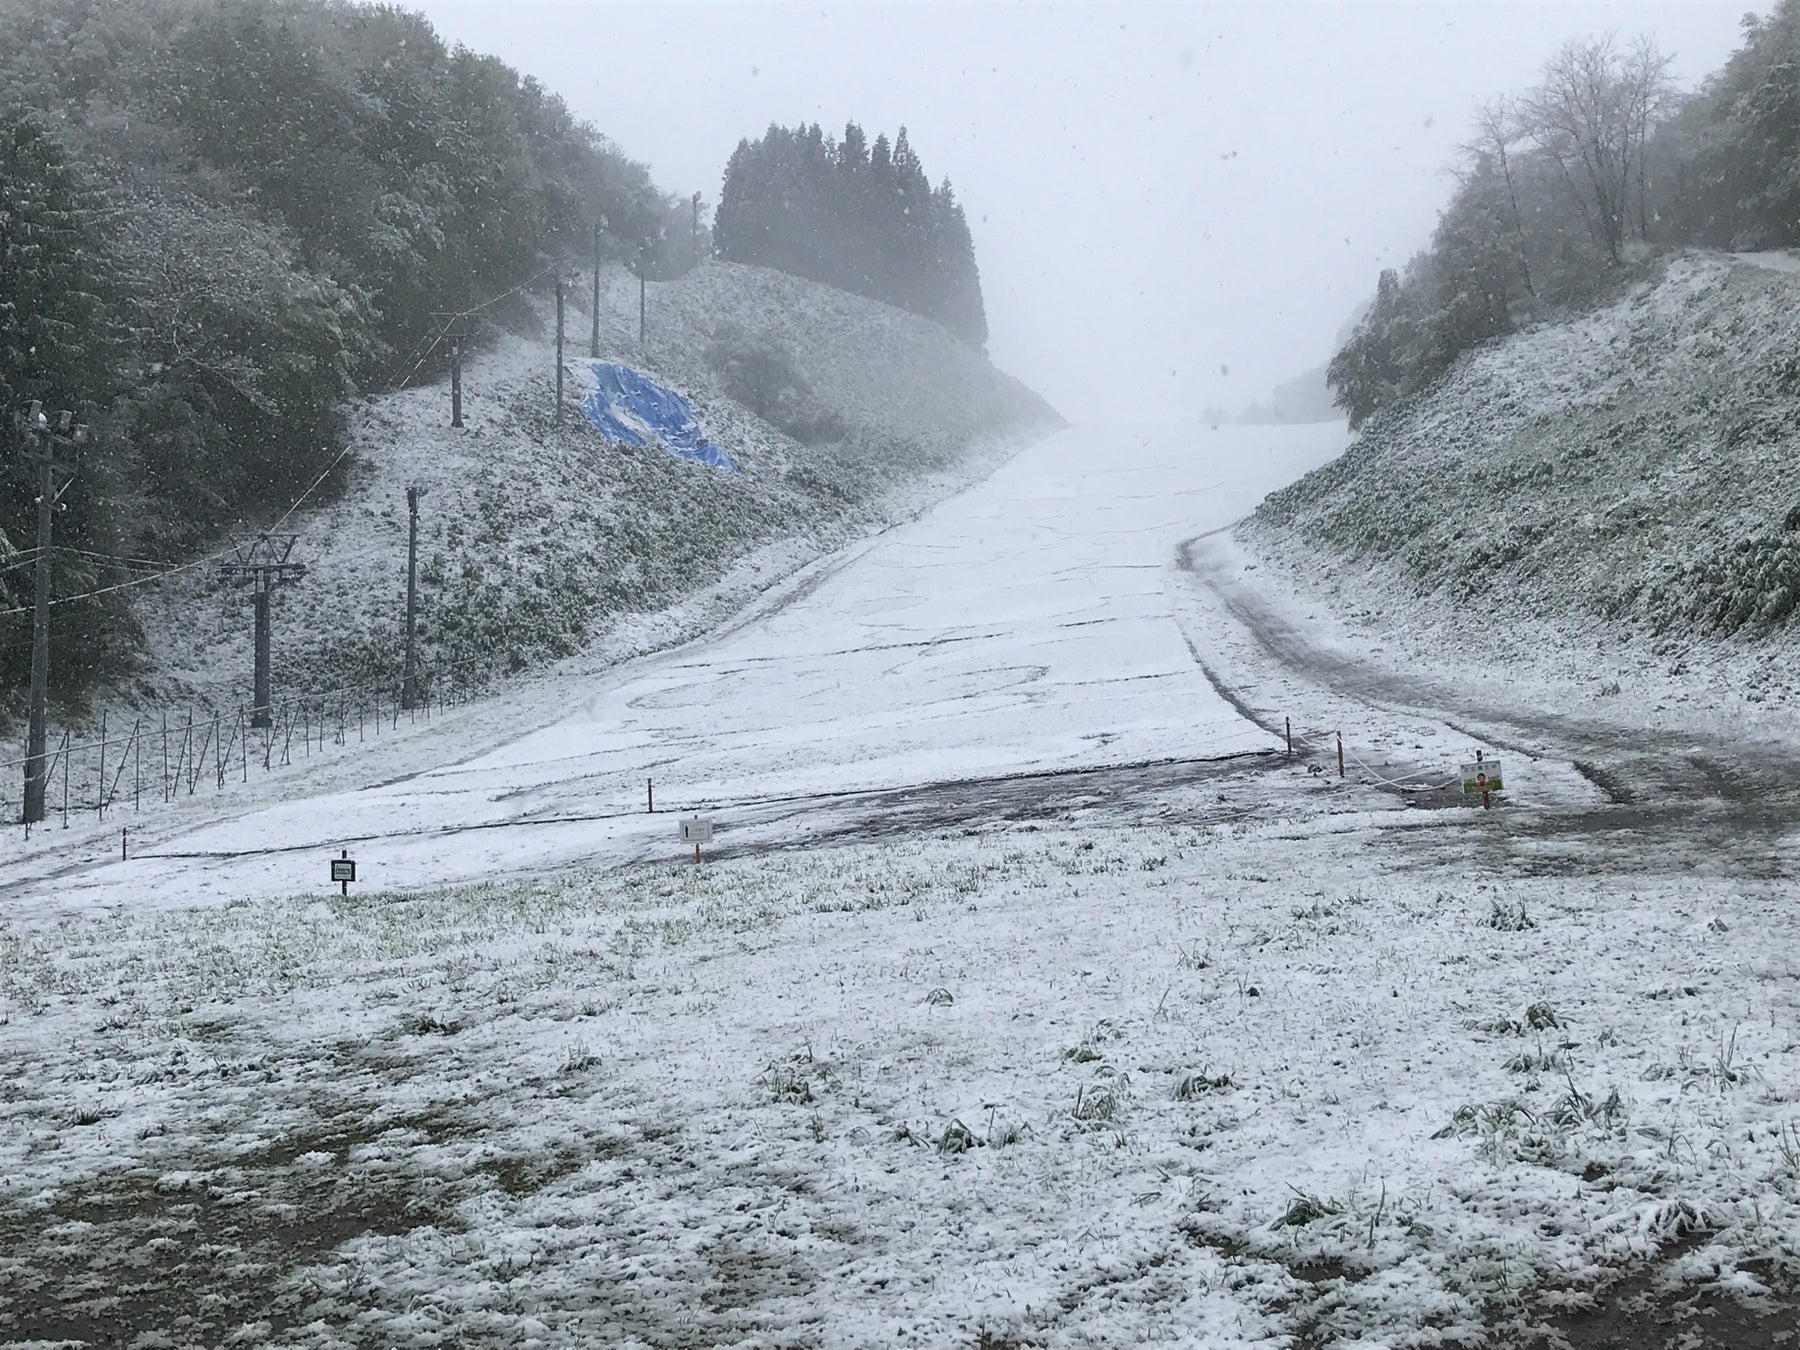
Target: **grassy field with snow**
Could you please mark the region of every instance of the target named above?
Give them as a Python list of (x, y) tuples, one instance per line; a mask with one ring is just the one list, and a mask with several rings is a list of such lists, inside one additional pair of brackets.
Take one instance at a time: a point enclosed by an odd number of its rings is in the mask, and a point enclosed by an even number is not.
[(1525, 1343), (1529, 1326), (1580, 1317), (1625, 1262), (1678, 1249), (1683, 1276), (1713, 1290), (1753, 1294), (1800, 1255), (1800, 1033), (1795, 912), (1779, 885), (1605, 868), (1557, 877), (1475, 860), (1499, 815), (1366, 809), (1334, 792), (1272, 820), (1215, 827), (1005, 829), (433, 891), (130, 912), (0, 928), (0, 1340), (184, 1345), (1037, 1346)]
[(1584, 685), (1589, 696), (1676, 699), (1735, 710), (1797, 697), (1793, 611), (1800, 595), (1800, 505), (1790, 470), (1800, 438), (1800, 279), (1785, 255), (1689, 255), (1672, 260), (1664, 275), (1594, 314), (1516, 334), (1466, 356), (1432, 390), (1369, 424), (1343, 458), (1272, 495), (1238, 533), (1241, 541), (1304, 585), (1334, 615), (1406, 647), (1412, 661), (1455, 666), (1471, 657)]

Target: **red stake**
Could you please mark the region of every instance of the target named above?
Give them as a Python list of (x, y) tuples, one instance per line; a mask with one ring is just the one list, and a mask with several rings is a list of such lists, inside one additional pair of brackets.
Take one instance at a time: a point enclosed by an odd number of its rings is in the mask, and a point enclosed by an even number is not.
[(122, 860), (128, 860), (128, 827), (123, 827), (121, 831), (121, 856)]
[(1286, 752), (1287, 758), (1291, 759), (1292, 751), (1291, 719), (1284, 717), (1284, 723), (1286, 738)]
[(699, 843), (696, 843), (695, 848), (695, 863), (698, 864), (701, 862), (701, 848)]
[(647, 777), (647, 813), (654, 813), (653, 783), (653, 779)]
[(1341, 731), (1336, 733), (1337, 747), (1337, 755), (1339, 774), (1341, 779), (1345, 776), (1344, 763), (1344, 756)]

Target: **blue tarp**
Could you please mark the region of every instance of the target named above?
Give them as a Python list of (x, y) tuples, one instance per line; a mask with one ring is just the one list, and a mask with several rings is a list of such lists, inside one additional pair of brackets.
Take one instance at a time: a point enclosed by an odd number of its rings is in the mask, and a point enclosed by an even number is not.
[(740, 471), (734, 461), (720, 447), (705, 439), (691, 405), (683, 396), (658, 384), (630, 366), (593, 360), (590, 364), (596, 385), (582, 405), (588, 418), (609, 441), (643, 448), (654, 441), (679, 457), (734, 473)]

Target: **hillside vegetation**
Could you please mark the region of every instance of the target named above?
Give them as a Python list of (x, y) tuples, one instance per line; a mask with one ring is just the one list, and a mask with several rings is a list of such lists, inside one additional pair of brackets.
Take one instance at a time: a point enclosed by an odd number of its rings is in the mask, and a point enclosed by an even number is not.
[[(649, 283), (650, 343), (637, 343), (638, 279), (620, 266), (601, 275), (601, 357), (641, 368), (691, 398), (705, 433), (741, 466), (737, 475), (681, 460), (659, 448), (607, 444), (579, 409), (587, 388), (588, 286), (571, 289), (563, 419), (555, 422), (553, 307), (539, 290), (524, 297), (535, 331), (493, 334), (464, 364), (465, 427), (451, 429), (446, 379), (366, 401), (355, 410), (346, 488), (337, 500), (303, 510), (287, 523), (310, 574), (274, 600), (276, 697), (398, 681), (401, 669), (406, 570), (407, 486), (424, 484), (419, 545), (421, 657), (427, 680), (440, 688), (545, 664), (603, 642), (619, 656), (692, 635), (796, 568), (862, 533), (910, 515), (1056, 423), (1053, 411), (938, 325), (886, 305), (767, 269), (711, 261), (673, 281)], [(126, 703), (188, 700), (229, 712), (247, 702), (252, 667), (248, 594), (202, 568), (147, 589), (137, 602), (151, 668)]]
[(1429, 244), (1403, 268), (1380, 274), (1372, 307), (1328, 368), (1333, 391), (1354, 427), (1431, 386), (1464, 354), (1510, 333), (1607, 305), (1633, 283), (1655, 273), (1658, 257), (1683, 248), (1762, 249), (1800, 246), (1800, 0), (1779, 0), (1769, 17), (1745, 16), (1743, 46), (1724, 67), (1697, 91), (1679, 91), (1668, 76), (1669, 59), (1648, 35), (1627, 42), (1611, 35), (1566, 44), (1545, 66), (1536, 86), (1480, 109), (1463, 153), (1452, 167), (1457, 184)]
[(1475, 646), (1488, 634), (1546, 620), (1569, 635), (1585, 633), (1602, 645), (1633, 638), (1669, 658), (1724, 641), (1748, 651), (1790, 636), (1800, 592), (1800, 487), (1792, 477), (1800, 440), (1800, 260), (1781, 253), (1745, 259), (1695, 253), (1672, 261), (1664, 277), (1581, 319), (1516, 335), (1471, 354), (1403, 411), (1373, 420), (1343, 457), (1266, 499), (1242, 530), (1247, 540), (1305, 576), (1342, 585), (1347, 607), (1396, 630), (1436, 625), (1449, 641), (1460, 629)]
[[(213, 682), (202, 653), (172, 667), (155, 615), (194, 590), (193, 576), (151, 582), (160, 568), (192, 565), (273, 524), (299, 499), (311, 509), (368, 488), (370, 467), (392, 459), (380, 428), (411, 426), (410, 401), (357, 406), (369, 396), (443, 381), (454, 328), (473, 329), (498, 360), (544, 333), (553, 274), (629, 263), (657, 284), (698, 265), (712, 248), (696, 196), (675, 198), (553, 93), (494, 58), (444, 44), (424, 18), (393, 5), (333, 0), (0, 0), (0, 375), (0, 415), (33, 399), (81, 413), (95, 433), (55, 525), (52, 700), (72, 712), (95, 690), (131, 679), (201, 688)], [(680, 524), (716, 485), (673, 496), (666, 464), (633, 477), (631, 455), (598, 460), (591, 444), (564, 443), (577, 515), (659, 522), (560, 572), (556, 619), (501, 638), (513, 602), (467, 607), (487, 628), (455, 639), (514, 663), (568, 648), (600, 613), (669, 596), (643, 572), (705, 566), (777, 531), (839, 530), (897, 476), (966, 448), (973, 428), (1051, 415), (969, 353), (949, 385), (906, 382), (944, 330), (896, 329), (881, 305), (842, 323), (838, 300), (807, 291), (821, 338), (789, 303), (781, 321), (734, 303), (736, 273), (717, 273), (699, 289), (721, 308), (664, 322), (652, 360), (680, 373), (754, 449), (729, 529), (688, 529)], [(0, 483), (0, 721), (19, 710), (28, 666), (35, 486), (10, 468)], [(519, 458), (530, 472), (559, 470), (521, 392), (517, 418), (488, 420), (485, 435), (523, 437), (468, 462), (476, 478)], [(483, 525), (468, 566), (483, 574), (563, 505), (535, 518), (507, 509)], [(882, 343), (889, 406), (935, 406), (940, 425), (929, 433), (905, 416), (881, 429), (858, 409)], [(351, 622), (329, 625), (330, 645), (363, 671), (386, 667), (388, 638)], [(435, 590), (485, 596), (453, 546), (427, 573)], [(886, 164), (898, 188), (910, 193), (918, 167), (909, 150)], [(341, 662), (313, 652), (305, 676), (340, 684)], [(622, 343), (637, 296), (619, 295), (614, 337)], [(758, 456), (753, 447), (801, 445), (805, 462)], [(863, 466), (855, 483), (826, 466), (838, 460)]]
[(891, 144), (884, 133), (870, 143), (860, 125), (850, 122), (841, 139), (824, 133), (817, 123), (789, 129), (772, 124), (762, 138), (742, 140), (728, 161), (715, 226), (715, 240), (722, 258), (770, 266), (888, 302), (938, 321), (979, 348), (987, 339), (987, 324), (971, 234), (948, 178), (933, 188), (903, 126)]

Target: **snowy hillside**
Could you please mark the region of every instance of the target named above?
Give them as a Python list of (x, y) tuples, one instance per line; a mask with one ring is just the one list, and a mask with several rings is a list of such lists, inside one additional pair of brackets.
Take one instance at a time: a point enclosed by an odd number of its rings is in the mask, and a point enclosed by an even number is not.
[(1762, 699), (1790, 684), (1782, 669), (1797, 640), (1792, 614), (1800, 592), (1800, 496), (1791, 474), (1800, 439), (1800, 278), (1783, 255), (1695, 255), (1675, 260), (1661, 279), (1578, 321), (1531, 330), (1472, 354), (1424, 396), (1370, 423), (1346, 455), (1268, 498), (1238, 532), (1238, 542), (1280, 564), (1337, 620), (1361, 624), (1430, 662), (1502, 661), (1507, 667), (1588, 682), (1590, 694), (1609, 697), (1653, 675), (1656, 696), (1708, 703)]
[[(273, 626), (276, 698), (397, 678), (405, 599), (408, 484), (424, 484), (420, 536), (422, 663), (449, 678), (529, 667), (572, 654), (608, 634), (622, 652), (658, 646), (717, 619), (781, 576), (852, 537), (909, 515), (983, 472), (1058, 420), (1045, 403), (935, 324), (879, 303), (757, 268), (711, 263), (674, 282), (650, 284), (648, 350), (638, 347), (638, 282), (617, 268), (602, 273), (601, 358), (635, 366), (691, 398), (703, 428), (744, 470), (728, 475), (662, 452), (608, 445), (579, 409), (589, 387), (589, 277), (569, 288), (563, 420), (554, 425), (554, 310), (545, 295), (532, 298), (539, 334), (491, 333), (464, 365), (464, 429), (451, 429), (448, 380), (373, 399), (355, 412), (352, 481), (340, 500), (300, 511), (284, 527), (301, 535), (294, 554), (311, 569), (303, 582), (278, 592)], [(248, 700), (252, 662), (250, 597), (204, 566), (145, 590), (136, 606), (151, 659), (131, 701), (185, 699), (230, 710)], [(725, 330), (786, 358), (805, 389), (804, 410), (823, 431), (804, 445), (726, 395), (712, 348)], [(682, 599), (689, 602), (677, 619), (654, 617)]]

